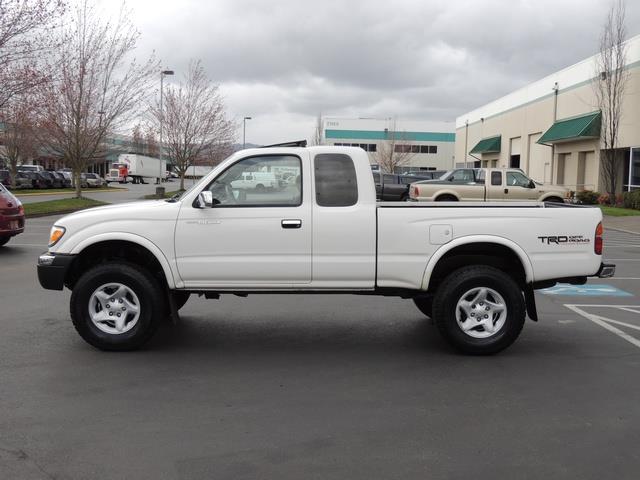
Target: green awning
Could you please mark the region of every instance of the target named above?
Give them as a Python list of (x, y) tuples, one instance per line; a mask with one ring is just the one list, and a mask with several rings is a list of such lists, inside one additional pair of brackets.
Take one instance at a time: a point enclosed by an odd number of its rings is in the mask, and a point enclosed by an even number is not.
[(468, 153), (473, 154), (498, 153), (501, 151), (501, 135), (496, 136), (483, 139), (475, 145), (475, 147)]
[(573, 141), (583, 139), (596, 138), (600, 138), (601, 120), (601, 114), (599, 111), (585, 115), (557, 121), (547, 130), (537, 142), (540, 144), (551, 144), (569, 141)]

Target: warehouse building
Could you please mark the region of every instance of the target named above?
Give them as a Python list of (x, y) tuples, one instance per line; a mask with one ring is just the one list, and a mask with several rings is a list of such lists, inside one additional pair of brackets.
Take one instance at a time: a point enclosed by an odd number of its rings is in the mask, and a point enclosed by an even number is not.
[[(600, 161), (601, 137), (601, 117), (594, 89), (594, 80), (597, 73), (596, 55), (544, 78), (488, 104), (456, 118), (456, 139), (455, 150), (456, 164), (481, 167), (519, 167), (537, 181), (567, 186), (573, 190), (589, 190), (606, 191)], [(618, 190), (632, 190), (640, 187), (640, 35), (627, 40), (627, 59), (625, 69), (628, 75), (619, 134), (617, 153), (619, 157)]]
[(402, 121), (389, 118), (385, 119), (360, 118), (355, 119), (324, 117), (322, 123), (322, 144), (329, 145), (356, 146), (364, 149), (369, 155), (370, 162), (374, 165), (378, 164), (378, 156), (390, 146), (394, 152), (403, 158), (401, 165), (396, 167), (396, 173), (424, 170), (447, 170), (453, 168), (454, 158), (455, 135), (452, 130), (453, 124), (412, 121)]

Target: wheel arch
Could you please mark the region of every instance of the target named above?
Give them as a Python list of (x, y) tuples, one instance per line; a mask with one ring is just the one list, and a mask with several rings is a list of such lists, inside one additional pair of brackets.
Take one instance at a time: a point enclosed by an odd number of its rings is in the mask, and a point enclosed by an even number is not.
[(122, 233), (116, 236), (109, 234), (98, 235), (87, 239), (74, 246), (70, 254), (77, 255), (65, 280), (65, 286), (73, 285), (81, 273), (89, 267), (108, 260), (121, 259), (148, 269), (161, 283), (171, 289), (176, 288), (176, 283), (169, 263), (163, 253), (154, 243), (143, 237), (128, 233)]
[(438, 201), (438, 198), (445, 196), (449, 196), (453, 197), (457, 199), (457, 201), (460, 201), (460, 197), (457, 192), (451, 189), (447, 189), (443, 190), (440, 190), (436, 192), (433, 196), (434, 201)]
[(525, 251), (513, 241), (501, 237), (486, 235), (460, 237), (440, 247), (430, 258), (424, 272), (421, 287), (422, 291), (433, 290), (448, 272), (461, 266), (469, 264), (484, 264), (498, 267), (527, 284), (533, 282), (534, 276), (531, 262)]

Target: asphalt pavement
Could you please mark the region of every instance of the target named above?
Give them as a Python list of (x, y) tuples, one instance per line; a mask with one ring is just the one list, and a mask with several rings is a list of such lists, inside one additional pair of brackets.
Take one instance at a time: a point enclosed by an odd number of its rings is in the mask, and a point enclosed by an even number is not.
[(537, 293), (540, 322), (527, 321), (519, 341), (499, 355), (481, 358), (458, 355), (442, 342), (431, 321), (422, 316), (411, 301), (392, 298), (342, 295), (256, 295), (245, 298), (223, 295), (219, 301), (192, 297), (182, 311), (179, 325), (166, 324), (145, 350), (129, 353), (101, 353), (83, 342), (73, 329), (68, 314), (69, 292), (44, 291), (37, 283), (35, 265), (55, 216), (28, 220), (26, 231), (0, 251), (0, 479), (388, 479), (502, 479), (636, 479), (640, 468), (640, 383), (640, 236), (610, 229), (606, 235), (605, 258), (619, 265), (616, 279), (592, 279), (585, 287), (562, 287)]

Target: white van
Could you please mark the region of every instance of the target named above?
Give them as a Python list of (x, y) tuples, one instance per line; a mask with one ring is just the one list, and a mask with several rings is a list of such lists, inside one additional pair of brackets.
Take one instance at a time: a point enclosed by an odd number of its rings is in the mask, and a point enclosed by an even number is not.
[(241, 189), (245, 190), (254, 189), (259, 192), (268, 189), (274, 189), (278, 187), (279, 183), (274, 172), (250, 172), (243, 172), (241, 177), (231, 182), (231, 187), (235, 189)]

